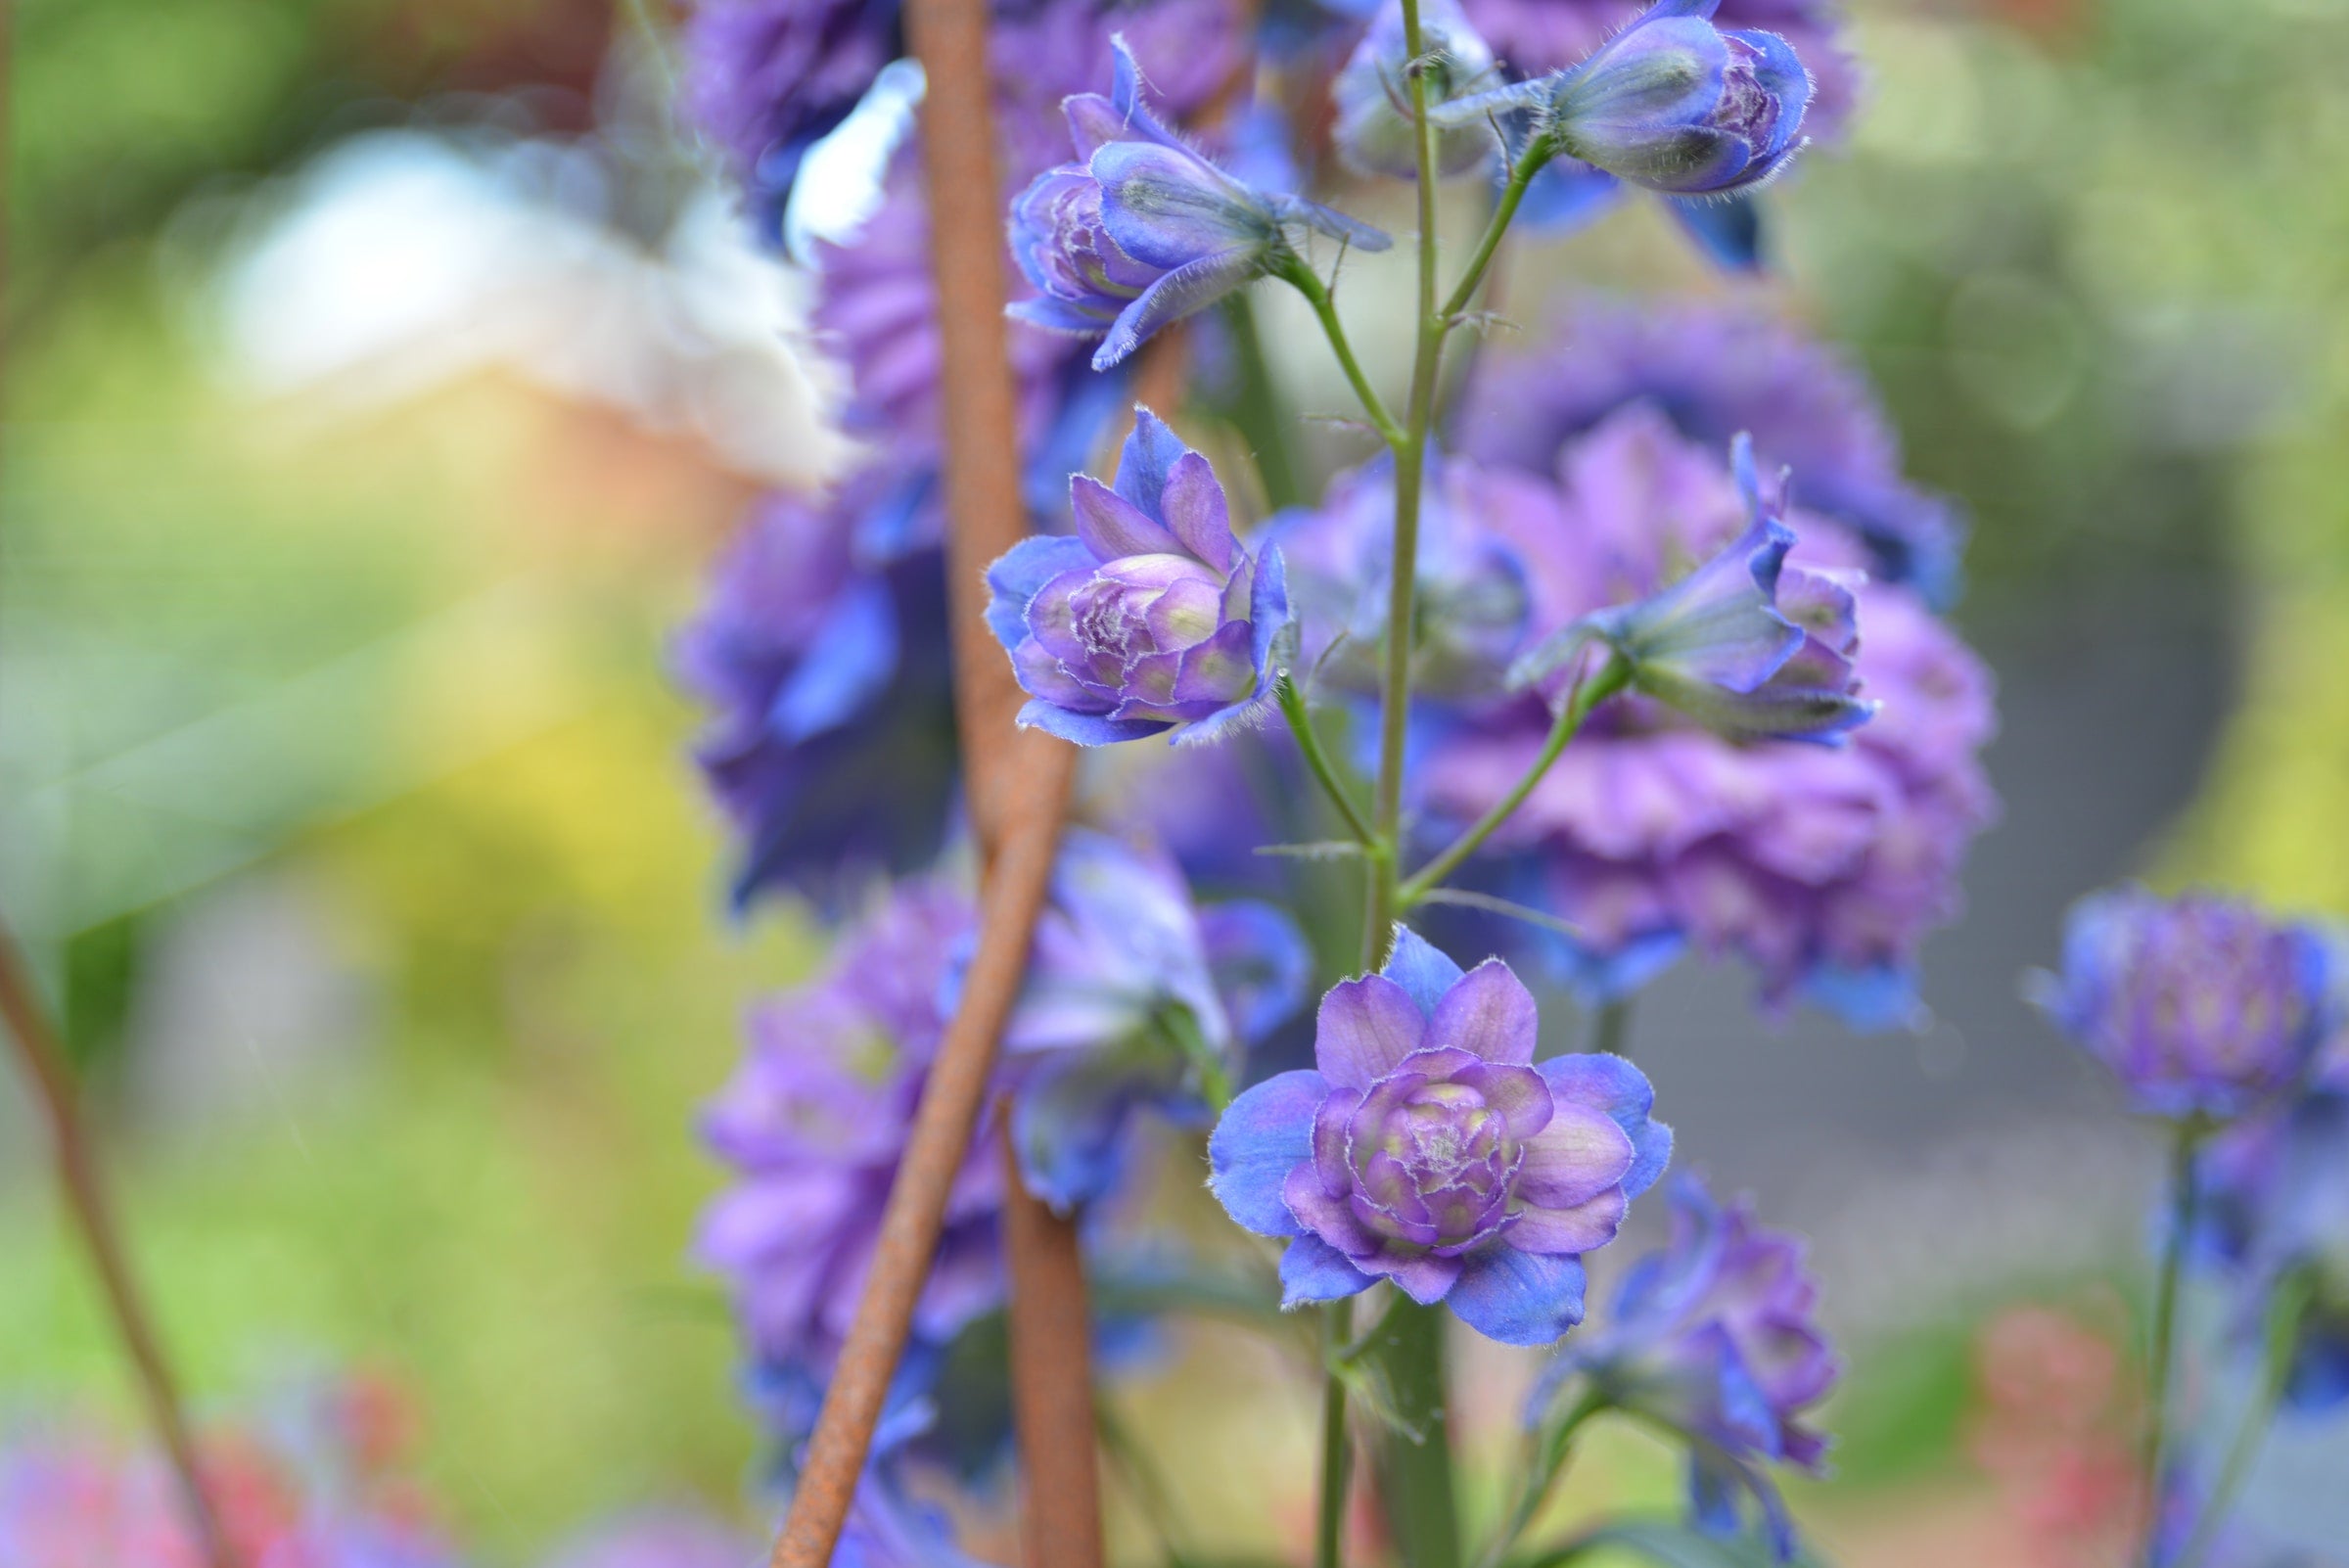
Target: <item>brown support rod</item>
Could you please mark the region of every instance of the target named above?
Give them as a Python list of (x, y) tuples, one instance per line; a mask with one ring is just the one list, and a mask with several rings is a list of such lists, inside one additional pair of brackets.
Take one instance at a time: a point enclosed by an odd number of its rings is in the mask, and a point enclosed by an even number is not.
[[(49, 1124), (58, 1181), (90, 1254), (101, 1289), (132, 1367), (150, 1416), (177, 1477), (205, 1562), (211, 1568), (240, 1568), (203, 1485), (195, 1448), (172, 1376), (131, 1274), (62, 1050), (12, 937), (0, 922), (0, 1014)], [(0, 373), (13, 320), (7, 286), (10, 274), (6, 221), (9, 150), (6, 132), (12, 117), (15, 10), (14, 0), (0, 0)]]
[(133, 1278), (63, 1053), (17, 948), (4, 927), (0, 927), (0, 1013), (49, 1123), (58, 1181), (89, 1250), (102, 1292), (135, 1374), (150, 1416), (177, 1477), (205, 1560), (214, 1568), (237, 1568), (236, 1561), (203, 1484), (196, 1450), (171, 1372)]
[(1026, 1568), (1099, 1568), (1103, 1556), (1091, 1367), (1088, 1295), (1076, 1217), (1059, 1215), (1021, 1186), (1007, 1117), (1000, 1141), (1008, 1177), (1003, 1222), (1011, 1277), (1009, 1360), (1022, 1475), (1022, 1527)]
[[(986, 566), (1026, 535), (1014, 393), (1004, 326), (1003, 215), (988, 83), (986, 0), (907, 0), (906, 30), (929, 82), (920, 115), (942, 354), (949, 578), (957, 710), (967, 790), (984, 864), (980, 944), (926, 1088), (884, 1218), (870, 1275), (830, 1384), (771, 1568), (826, 1568), (850, 1507), (938, 1240), (948, 1190), (969, 1150), (1004, 1024), (1023, 982), (1035, 921), (1045, 896), (1076, 762), (1073, 747), (1013, 726), (1022, 694), (984, 623)], [(1090, 1568), (1100, 1560), (1089, 1377), (1082, 1356), (1073, 1366), (1082, 1389), (1082, 1425), (1034, 1430), (1022, 1405), (1022, 1453), (1031, 1475), (1081, 1475), (1085, 1529), (1065, 1568)], [(1039, 1303), (1015, 1282), (1037, 1278), (1019, 1219), (1009, 1219), (1015, 1340), (1038, 1341), (1025, 1324)], [(1067, 1499), (1031, 1487), (1034, 1530), (1058, 1537)], [(1044, 1304), (1056, 1315), (1085, 1321), (1081, 1272), (1074, 1295)], [(1066, 1290), (1069, 1275), (1046, 1268), (1042, 1277)]]
[(851, 1506), (892, 1376), (902, 1353), (914, 1306), (929, 1272), (947, 1194), (966, 1155), (991, 1074), (995, 1043), (1024, 979), (1033, 921), (1047, 887), (1056, 847), (1059, 799), (1041, 796), (1036, 812), (1005, 838), (983, 898), (980, 941), (957, 1010), (941, 1044), (884, 1217), (867, 1282), (835, 1369), (771, 1563), (773, 1568), (826, 1568)]

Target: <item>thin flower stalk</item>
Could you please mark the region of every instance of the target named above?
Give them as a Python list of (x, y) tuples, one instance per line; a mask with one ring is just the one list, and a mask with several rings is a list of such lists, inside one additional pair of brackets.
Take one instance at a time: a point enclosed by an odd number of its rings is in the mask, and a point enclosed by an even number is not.
[(88, 1248), (102, 1294), (175, 1478), (208, 1568), (240, 1568), (203, 1477), (197, 1450), (174, 1375), (133, 1275), (113, 1208), (59, 1043), (7, 929), (0, 925), (0, 1014), (50, 1125), (59, 1187)]

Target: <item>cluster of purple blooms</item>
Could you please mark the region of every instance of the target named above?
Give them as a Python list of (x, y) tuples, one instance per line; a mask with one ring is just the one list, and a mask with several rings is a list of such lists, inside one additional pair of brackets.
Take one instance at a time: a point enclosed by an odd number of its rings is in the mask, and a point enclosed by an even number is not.
[[(1130, 364), (1179, 325), (1244, 378), (1242, 291), (1267, 280), (1301, 290), (1337, 340), (1325, 278), (1389, 236), (1308, 198), (1302, 170), (1417, 178), (1422, 101), (1438, 176), (1490, 182), (1499, 224), (1583, 222), (1634, 188), (1663, 199), (1711, 256), (1750, 267), (1761, 254), (1755, 191), (1844, 123), (1855, 82), (1821, 0), (1425, 0), (1408, 23), (1397, 1), (996, 0), (990, 69), (1015, 300), (1011, 351), (1033, 535), (990, 568), (989, 623), (1028, 699), (1018, 721), (1092, 750), (997, 1072), (844, 1551), (870, 1566), (960, 1561), (908, 1479), (940, 1463), (976, 1476), (966, 1416), (999, 1399), (956, 1381), (1005, 1296), (997, 1218), (1011, 1181), (1075, 1216), (1095, 1258), (1120, 1245), (1153, 1152), (1204, 1149), (1214, 1194), (1242, 1229), (1278, 1240), (1280, 1305), (1318, 1308), (1372, 1291), (1396, 1313), (1442, 1311), (1494, 1341), (1559, 1350), (1528, 1419), (1548, 1425), (1572, 1400), (1659, 1422), (1687, 1446), (1696, 1525), (1761, 1536), (1781, 1557), (1795, 1550), (1770, 1468), (1818, 1469), (1826, 1444), (1805, 1419), (1836, 1379), (1797, 1243), (1681, 1179), (1669, 1243), (1634, 1268), (1604, 1325), (1586, 1331), (1586, 1257), (1610, 1244), (1672, 1153), (1644, 1076), (1619, 1054), (1542, 1055), (1536, 986), (1567, 983), (1587, 1006), (1626, 997), (1684, 948), (1743, 958), (1772, 1005), (1809, 996), (1870, 1028), (1911, 1016), (1920, 944), (1956, 912), (1958, 862), (1997, 807), (1977, 760), (1995, 725), (1988, 673), (1944, 623), (1962, 535), (1950, 505), (1907, 484), (1887, 423), (1853, 370), (1774, 318), (1739, 308), (1584, 303), (1543, 348), (1484, 353), (1421, 456), (1356, 379), (1391, 450), (1273, 517), (1222, 457), (1209, 403), (1133, 408)], [(850, 1323), (916, 1103), (953, 1006), (976, 917), (958, 827), (941, 549), (939, 323), (915, 150), (898, 147), (860, 234), (812, 247), (811, 338), (841, 365), (844, 425), (863, 453), (822, 495), (762, 501), (675, 651), (682, 679), (714, 710), (698, 757), (740, 843), (736, 904), (790, 888), (853, 916), (821, 975), (753, 1011), (748, 1053), (703, 1124), (735, 1182), (708, 1211), (698, 1253), (729, 1280), (786, 1475)], [(688, 29), (689, 107), (771, 234), (811, 148), (903, 49), (897, 5), (856, 0), (703, 0)], [(1298, 862), (1251, 853), (1353, 817), (1395, 664), (1410, 674), (1389, 869), (1461, 843), (1351, 979), (1331, 974), (1302, 933), (1335, 925)], [(1420, 475), (1408, 649), (1390, 647), (1401, 472)], [(1331, 763), (1313, 714), (1349, 731)]]

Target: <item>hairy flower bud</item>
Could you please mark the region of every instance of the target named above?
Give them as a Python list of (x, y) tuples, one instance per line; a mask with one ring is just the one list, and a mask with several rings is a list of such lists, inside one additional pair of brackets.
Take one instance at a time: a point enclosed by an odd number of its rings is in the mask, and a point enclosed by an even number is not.
[(1555, 75), (1456, 101), (1434, 115), (1440, 124), (1460, 126), (1505, 111), (1529, 109), (1536, 113), (1535, 135), (1547, 138), (1551, 151), (1647, 188), (1678, 196), (1713, 195), (1754, 186), (1773, 176), (1799, 149), (1802, 120), (1813, 91), (1810, 76), (1789, 43), (1776, 33), (1754, 29), (1721, 29), (1711, 20), (1720, 0), (1661, 0), (1576, 67)]
[(1236, 1222), (1261, 1234), (1293, 1237), (1281, 1263), (1285, 1307), (1351, 1296), (1385, 1278), (1424, 1306), (1444, 1300), (1471, 1328), (1506, 1344), (1548, 1344), (1582, 1319), (1585, 1282), (1581, 1257), (1613, 1239), (1630, 1200), (1654, 1182), (1670, 1156), (1670, 1130), (1648, 1118), (1652, 1094), (1644, 1076), (1619, 1056), (1579, 1054), (1533, 1062), (1538, 1020), (1532, 994), (1497, 957), (1468, 972), (1405, 928), (1385, 970), (1339, 984), (1321, 1000), (1313, 1070), (1281, 1073), (1236, 1098), (1210, 1138), (1211, 1185)]
[(1875, 705), (1858, 698), (1856, 603), (1850, 585), (1827, 574), (1784, 566), (1797, 537), (1781, 521), (1783, 496), (1765, 498), (1754, 471), (1750, 441), (1740, 436), (1733, 448), (1733, 466), (1749, 511), (1750, 528), (1726, 549), (1678, 581), (1647, 599), (1599, 611), (1566, 627), (1521, 660), (1511, 674), (1515, 683), (1528, 686), (1579, 662), (1588, 646), (1603, 643), (1621, 663), (1634, 688), (1732, 738), (1801, 739), (1832, 744), (1874, 715)]
[(1382, 233), (1296, 196), (1258, 190), (1219, 167), (1161, 122), (1141, 100), (1139, 70), (1122, 38), (1116, 43), (1113, 94), (1075, 94), (1065, 106), (1078, 160), (1041, 173), (1012, 204), (1009, 228), (1013, 256), (1038, 296), (1010, 305), (1011, 315), (1036, 327), (1104, 339), (1092, 366), (1104, 371), (1128, 357), (1151, 335), (1278, 267), (1294, 255), (1290, 230), (1308, 228), (1364, 250), (1385, 250), (1391, 241)]
[(1018, 721), (1082, 745), (1099, 745), (1175, 730), (1181, 743), (1213, 740), (1257, 719), (1270, 702), (1276, 650), (1292, 633), (1281, 556), (1271, 545), (1251, 559), (1230, 530), (1225, 495), (1210, 465), (1146, 409), (1137, 409), (1136, 428), (1125, 446), (1114, 489), (1081, 474), (1070, 481), (1078, 534), (1026, 539), (990, 568), (990, 623), (1031, 697)]

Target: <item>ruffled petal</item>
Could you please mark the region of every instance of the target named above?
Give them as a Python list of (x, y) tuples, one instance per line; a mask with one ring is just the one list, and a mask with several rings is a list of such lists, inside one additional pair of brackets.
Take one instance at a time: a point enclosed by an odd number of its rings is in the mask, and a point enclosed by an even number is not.
[(1279, 1074), (1245, 1090), (1225, 1109), (1209, 1140), (1210, 1187), (1236, 1223), (1260, 1235), (1299, 1235), (1301, 1227), (1281, 1196), (1288, 1172), (1313, 1160), (1314, 1113), (1331, 1088), (1319, 1073), (1302, 1070)]
[(1420, 1044), (1427, 1023), (1406, 991), (1383, 975), (1367, 975), (1340, 983), (1324, 994), (1317, 1017), (1315, 1050), (1317, 1066), (1334, 1085), (1364, 1089), (1379, 1078), (1395, 1070)]
[(1279, 1266), (1283, 1310), (1347, 1298), (1368, 1288), (1377, 1281), (1355, 1267), (1345, 1256), (1317, 1237), (1307, 1233), (1292, 1240), (1284, 1252)]
[(1469, 1256), (1448, 1299), (1452, 1312), (1477, 1332), (1505, 1345), (1540, 1346), (1555, 1342), (1584, 1318), (1587, 1275), (1578, 1258), (1528, 1253), (1500, 1243)]
[(1430, 1019), (1426, 1038), (1427, 1046), (1459, 1048), (1495, 1063), (1525, 1065), (1533, 1061), (1539, 1027), (1538, 1010), (1531, 993), (1503, 961), (1490, 957), (1470, 971), (1442, 996)]

